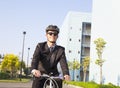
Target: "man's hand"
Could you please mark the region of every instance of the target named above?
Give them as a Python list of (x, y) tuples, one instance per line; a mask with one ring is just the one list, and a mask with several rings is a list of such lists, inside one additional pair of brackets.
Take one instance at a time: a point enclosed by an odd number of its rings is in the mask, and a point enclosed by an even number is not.
[(68, 75), (64, 75), (64, 79), (67, 81), (70, 81), (70, 76)]
[(41, 76), (41, 72), (38, 70), (34, 69), (33, 68), (32, 73), (35, 77), (40, 77)]

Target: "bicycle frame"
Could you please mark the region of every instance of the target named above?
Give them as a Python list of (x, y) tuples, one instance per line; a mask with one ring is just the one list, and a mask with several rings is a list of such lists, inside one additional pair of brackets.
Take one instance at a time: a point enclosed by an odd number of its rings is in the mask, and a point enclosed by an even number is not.
[(39, 77), (43, 77), (47, 79), (46, 80), (44, 84), (43, 88), (48, 88), (46, 86), (48, 85), (47, 82), (49, 81), (49, 88), (55, 88), (55, 86), (58, 86), (56, 88), (59, 88), (58, 84), (55, 79), (62, 79), (62, 80), (64, 79), (58, 76), (57, 77), (55, 76), (50, 76), (46, 74), (44, 74)]

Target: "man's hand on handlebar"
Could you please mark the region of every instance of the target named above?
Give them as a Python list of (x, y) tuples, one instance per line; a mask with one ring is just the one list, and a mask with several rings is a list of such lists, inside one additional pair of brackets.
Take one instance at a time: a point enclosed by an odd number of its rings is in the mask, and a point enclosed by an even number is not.
[(35, 77), (40, 77), (41, 76), (41, 72), (38, 70), (34, 69), (33, 68), (32, 73)]
[(68, 75), (64, 75), (64, 80), (69, 81), (70, 81), (70, 76)]

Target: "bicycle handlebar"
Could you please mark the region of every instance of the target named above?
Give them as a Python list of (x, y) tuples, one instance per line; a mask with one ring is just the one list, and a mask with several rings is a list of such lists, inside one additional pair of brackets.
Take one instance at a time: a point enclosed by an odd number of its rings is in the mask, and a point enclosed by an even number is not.
[(60, 88), (59, 87), (55, 79), (59, 79), (63, 80), (63, 77), (59, 76), (55, 76), (44, 74), (39, 77), (42, 77), (46, 78), (46, 80), (44, 84), (43, 88), (46, 88), (47, 83), (49, 80), (50, 84), (50, 88), (55, 88), (55, 84), (56, 86), (56, 88)]
[(63, 77), (61, 76), (52, 76), (45, 74), (41, 75), (40, 77), (53, 78), (51, 79), (55, 78), (62, 79), (63, 81)]

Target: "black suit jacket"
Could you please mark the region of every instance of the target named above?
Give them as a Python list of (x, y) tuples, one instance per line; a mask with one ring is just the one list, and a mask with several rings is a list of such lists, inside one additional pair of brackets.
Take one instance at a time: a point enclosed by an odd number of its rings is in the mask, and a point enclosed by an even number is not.
[(65, 50), (64, 47), (56, 45), (53, 51), (51, 53), (47, 44), (47, 42), (42, 42), (44, 43), (38, 43), (38, 45), (37, 45), (33, 55), (32, 64), (32, 69), (36, 69), (40, 70), (41, 73), (50, 74), (52, 71), (53, 75), (59, 75), (59, 73), (57, 67), (58, 62), (60, 62), (60, 63), (62, 70), (64, 76), (65, 74), (69, 75), (69, 72), (67, 63), (65, 54)]

